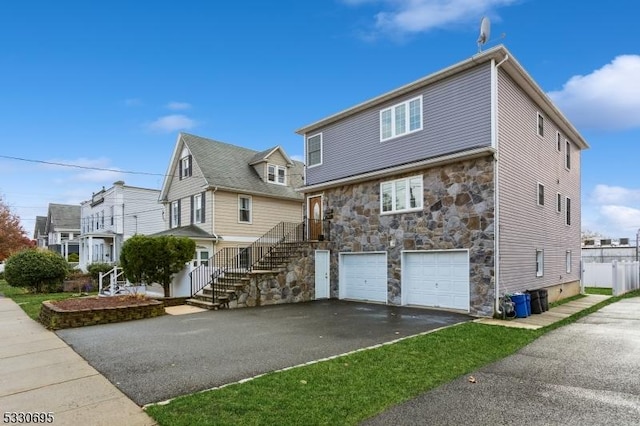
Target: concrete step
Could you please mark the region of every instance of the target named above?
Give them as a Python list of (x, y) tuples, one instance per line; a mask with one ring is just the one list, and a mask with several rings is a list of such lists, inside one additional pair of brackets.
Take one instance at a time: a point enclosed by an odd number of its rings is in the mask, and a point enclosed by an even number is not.
[(219, 303), (202, 300), (198, 299), (195, 299), (191, 298), (193, 299), (188, 299), (184, 302), (188, 305), (202, 308), (210, 310), (216, 310), (220, 308), (221, 304)]

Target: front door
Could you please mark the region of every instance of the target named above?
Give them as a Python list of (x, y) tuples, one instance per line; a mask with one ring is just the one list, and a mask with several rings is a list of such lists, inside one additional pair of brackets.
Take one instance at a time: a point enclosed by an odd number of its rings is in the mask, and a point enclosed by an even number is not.
[(322, 224), (322, 196), (314, 196), (308, 198), (308, 224), (309, 234), (308, 236), (310, 240), (316, 240), (323, 239)]

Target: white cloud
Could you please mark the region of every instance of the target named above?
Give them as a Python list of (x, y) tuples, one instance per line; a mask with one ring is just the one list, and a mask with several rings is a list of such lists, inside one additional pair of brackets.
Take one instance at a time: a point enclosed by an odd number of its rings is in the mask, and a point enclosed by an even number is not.
[(184, 102), (179, 102), (171, 101), (173, 102), (169, 102), (166, 106), (167, 109), (178, 111), (179, 110), (186, 110), (191, 108), (191, 104)]
[(192, 119), (184, 115), (180, 114), (174, 114), (161, 117), (147, 125), (148, 129), (154, 132), (167, 133), (179, 130), (187, 130), (195, 127), (197, 123)]
[(610, 130), (621, 130), (640, 127), (640, 55), (622, 55), (617, 57), (611, 62), (587, 75), (577, 75), (570, 78), (564, 85), (562, 90), (549, 92), (549, 95), (565, 114), (579, 127)]
[(640, 225), (640, 188), (629, 188), (600, 184), (595, 186), (583, 202), (582, 211), (582, 228), (590, 230), (612, 238), (626, 237), (630, 238), (634, 237)]
[(600, 184), (595, 186), (591, 198), (594, 203), (601, 204), (618, 204), (632, 202), (640, 202), (640, 189), (631, 189), (622, 187)]
[(357, 6), (367, 3), (381, 3), (386, 5), (386, 10), (380, 12), (375, 15), (374, 27), (376, 32), (395, 34), (417, 33), (445, 27), (455, 24), (474, 22), (479, 22), (481, 16), (490, 13), (493, 9), (515, 3), (518, 0), (377, 0), (342, 0), (346, 5)]

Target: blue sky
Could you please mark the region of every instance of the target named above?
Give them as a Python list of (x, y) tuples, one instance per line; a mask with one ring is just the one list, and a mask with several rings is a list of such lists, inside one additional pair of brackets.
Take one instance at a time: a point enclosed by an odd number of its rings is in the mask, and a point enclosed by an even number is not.
[[(364, 0), (211, 2), (188, 0), (146, 3), (117, 0), (106, 2), (7, 0), (0, 4), (0, 150), (1, 156), (85, 166), (86, 170), (0, 157), (0, 195), (21, 218), (28, 235), (32, 234), (36, 215), (45, 215), (49, 202), (74, 204), (90, 198), (91, 194), (121, 178), (129, 185), (160, 188), (179, 130), (260, 150), (279, 144), (293, 157), (302, 158), (303, 141), (293, 130), (475, 55), (480, 18), (486, 14), (492, 21), (489, 47), (502, 42), (575, 125), (592, 147), (582, 155), (582, 227), (612, 237), (634, 237), (640, 223), (640, 29), (632, 0), (572, 3), (547, 0)], [(145, 172), (151, 175), (95, 170), (91, 168)]]

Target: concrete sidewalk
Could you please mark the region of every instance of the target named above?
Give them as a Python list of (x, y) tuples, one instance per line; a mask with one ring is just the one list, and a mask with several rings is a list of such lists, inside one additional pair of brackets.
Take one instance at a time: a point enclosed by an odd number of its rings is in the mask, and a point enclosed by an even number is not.
[(483, 318), (475, 320), (475, 322), (491, 325), (498, 325), (517, 328), (534, 329), (538, 329), (552, 324), (568, 317), (576, 313), (591, 307), (611, 297), (606, 295), (598, 295), (590, 294), (582, 298), (560, 305), (540, 314), (534, 314), (525, 318), (517, 318), (504, 320), (489, 318)]
[(155, 423), (145, 412), (92, 367), (55, 334), (29, 318), (17, 304), (8, 298), (0, 297), (0, 403), (3, 413), (10, 412), (53, 413), (55, 425), (154, 425)]

